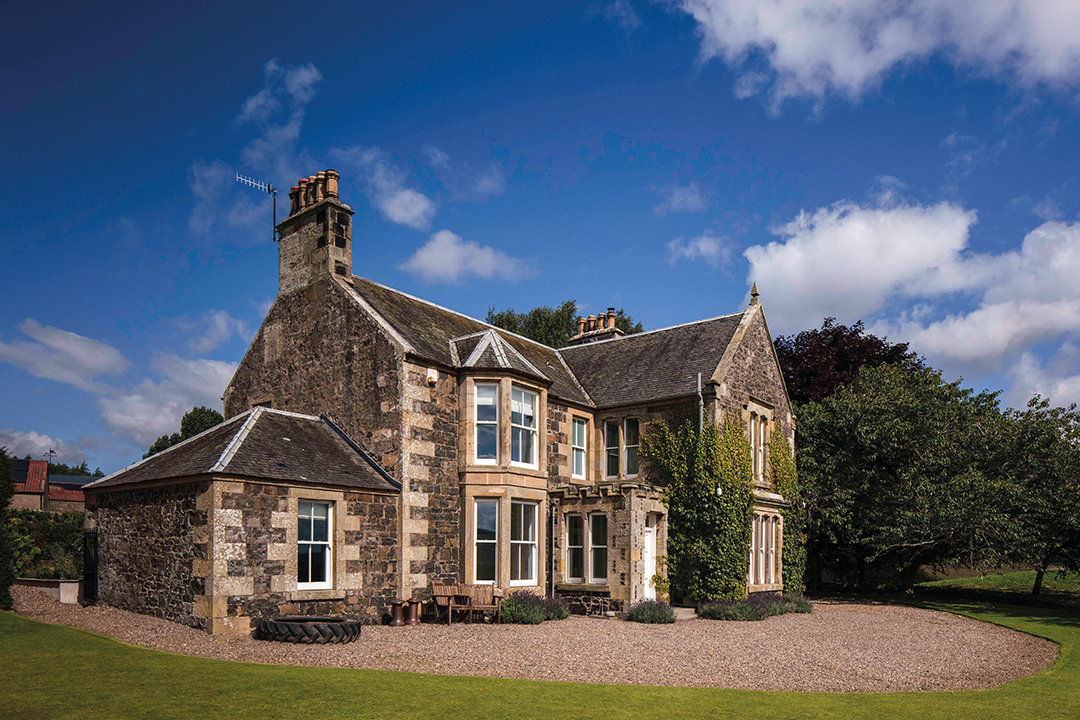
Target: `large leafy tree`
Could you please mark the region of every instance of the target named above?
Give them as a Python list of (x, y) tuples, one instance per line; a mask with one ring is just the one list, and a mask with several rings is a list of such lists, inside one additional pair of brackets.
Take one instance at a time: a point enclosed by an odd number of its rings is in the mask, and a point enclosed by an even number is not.
[(217, 425), (224, 421), (223, 415), (215, 410), (201, 406), (194, 408), (183, 416), (179, 433), (161, 436), (152, 444), (143, 458), (145, 459)]
[(778, 336), (774, 343), (791, 400), (797, 405), (820, 401), (831, 394), (840, 385), (854, 380), (860, 368), (903, 362), (913, 369), (922, 368), (922, 362), (908, 347), (907, 343), (891, 343), (866, 332), (861, 321), (849, 326), (837, 324), (834, 318), (825, 318), (820, 328), (801, 332), (792, 336)]
[(996, 455), (1002, 444), (1003, 424), (996, 393), (975, 393), (943, 380), (938, 371), (911, 364), (895, 364), (861, 368), (852, 382), (842, 385), (821, 401), (808, 403), (801, 408), (800, 430), (806, 440), (800, 450), (800, 480), (820, 561), (840, 576), (854, 568), (856, 582), (864, 584), (869, 569), (893, 573), (901, 588), (910, 589), (919, 566), (959, 562), (971, 565), (997, 560), (1017, 532), (1013, 510), (1017, 499), (1014, 485), (998, 466)]
[[(486, 319), (488, 323), (539, 342), (553, 348), (565, 347), (576, 332), (578, 312), (575, 300), (569, 300), (554, 308), (543, 306), (534, 308), (524, 313), (519, 313), (511, 309), (496, 312), (494, 307), (489, 308)], [(641, 322), (636, 322), (620, 308), (616, 317), (616, 327), (626, 334), (643, 332)]]
[(1035, 396), (1024, 410), (1007, 410), (1009, 441), (1000, 454), (1000, 467), (1014, 479), (1018, 487), (1017, 505), (1018, 537), (1009, 546), (1009, 558), (1015, 562), (1029, 564), (1037, 569), (1032, 594), (1039, 595), (1046, 571), (1054, 564), (1067, 570), (1080, 571), (1080, 416), (1075, 405), (1064, 408), (1053, 408), (1046, 399)]
[(8, 519), (8, 508), (14, 495), (14, 485), (11, 473), (11, 463), (5, 447), (0, 447), (0, 609), (8, 610), (12, 608), (13, 602), (10, 592), (10, 588), (15, 578), (14, 569), (14, 541)]

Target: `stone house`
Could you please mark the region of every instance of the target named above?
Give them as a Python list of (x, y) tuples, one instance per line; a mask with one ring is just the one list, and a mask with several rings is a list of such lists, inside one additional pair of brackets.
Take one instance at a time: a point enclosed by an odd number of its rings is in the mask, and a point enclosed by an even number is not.
[[(782, 497), (770, 491), (767, 442), (776, 426), (793, 448), (794, 418), (756, 289), (745, 311), (625, 337), (614, 325), (615, 311), (581, 320), (571, 346), (557, 350), (352, 274), (351, 209), (338, 198), (336, 171), (300, 180), (290, 193), (290, 216), (279, 225), (279, 293), (223, 396), (227, 428), (259, 407), (324, 417), (371, 457), (400, 492), (385, 491), (396, 504), (392, 528), (381, 505), (369, 530), (365, 508), (355, 508), (366, 542), (354, 548), (348, 535), (326, 547), (331, 557), (360, 557), (393, 546), (393, 556), (380, 560), (382, 586), (355, 591), (348, 573), (330, 573), (325, 601), (371, 618), (385, 611), (388, 597), (427, 597), (432, 582), (492, 583), (503, 591), (559, 592), (584, 609), (617, 609), (655, 595), (652, 579), (666, 550), (667, 518), (654, 473), (637, 459), (640, 441), (651, 421), (691, 418), (714, 424), (732, 416), (745, 426), (753, 449), (756, 496), (749, 591), (782, 589)], [(226, 605), (220, 628), (247, 631), (247, 617), (290, 611), (315, 612), (281, 581), (229, 582), (217, 557), (205, 559), (203, 582), (237, 594), (200, 593)], [(288, 484), (289, 498), (317, 501), (326, 513), (354, 514), (352, 501), (313, 495), (304, 484)], [(291, 528), (296, 522), (292, 504), (277, 519)], [(292, 556), (287, 535), (278, 563)], [(249, 495), (247, 480), (237, 479), (236, 492)], [(91, 488), (107, 488), (109, 477)]]
[(81, 486), (88, 478), (77, 476), (53, 476), (48, 471), (48, 461), (42, 460), (12, 458), (12, 475), (14, 486), (14, 494), (9, 506), (13, 509), (23, 509), (54, 512), (81, 511), (85, 508)]

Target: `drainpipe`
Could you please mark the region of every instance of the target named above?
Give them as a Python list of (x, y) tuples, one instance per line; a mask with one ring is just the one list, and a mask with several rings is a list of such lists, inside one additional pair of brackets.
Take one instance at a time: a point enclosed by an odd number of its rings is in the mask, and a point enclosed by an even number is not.
[(700, 434), (703, 428), (703, 411), (704, 405), (702, 391), (702, 381), (701, 374), (700, 371), (697, 375), (697, 386), (698, 408), (698, 428)]
[(549, 575), (548, 580), (549, 592), (549, 596), (554, 596), (554, 575), (555, 561), (554, 546), (557, 518), (557, 514), (552, 503), (551, 504), (550, 499), (548, 505), (551, 518), (548, 541), (549, 549)]

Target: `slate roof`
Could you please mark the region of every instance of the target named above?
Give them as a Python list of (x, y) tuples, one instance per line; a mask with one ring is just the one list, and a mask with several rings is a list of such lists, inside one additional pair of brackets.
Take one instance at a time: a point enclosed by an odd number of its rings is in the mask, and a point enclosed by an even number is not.
[(277, 480), (298, 484), (312, 484), (382, 491), (400, 491), (400, 486), (382, 468), (329, 419), (260, 407), (256, 407), (173, 447), (86, 486), (88, 492), (136, 483), (207, 474), (216, 474)]
[(26, 459), (12, 458), (12, 478), (14, 482), (14, 492), (19, 493), (27, 493), (40, 494), (44, 492), (48, 465), (47, 461)]
[[(469, 336), (491, 330), (521, 357), (510, 361), (513, 369), (533, 375), (538, 370), (544, 379), (550, 381), (549, 392), (559, 398), (581, 405), (592, 406), (592, 402), (554, 349), (461, 314), (357, 276), (352, 277), (352, 286), (358, 296), (391, 326), (409, 346), (409, 351), (420, 357), (451, 367), (460, 367), (476, 345), (457, 345)], [(478, 367), (503, 367), (498, 360), (484, 360), (492, 364)]]
[(562, 348), (560, 354), (599, 407), (614, 407), (696, 394), (697, 373), (701, 372), (703, 382), (709, 379), (719, 364), (743, 317), (743, 312), (618, 338)]

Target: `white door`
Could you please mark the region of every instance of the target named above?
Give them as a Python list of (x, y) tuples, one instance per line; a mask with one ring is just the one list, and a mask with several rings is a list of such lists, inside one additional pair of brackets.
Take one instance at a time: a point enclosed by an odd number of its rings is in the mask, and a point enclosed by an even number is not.
[(644, 598), (650, 600), (655, 599), (656, 593), (652, 578), (656, 571), (656, 515), (648, 515), (646, 519), (646, 526), (644, 530), (644, 539), (642, 556), (643, 562), (644, 590)]

